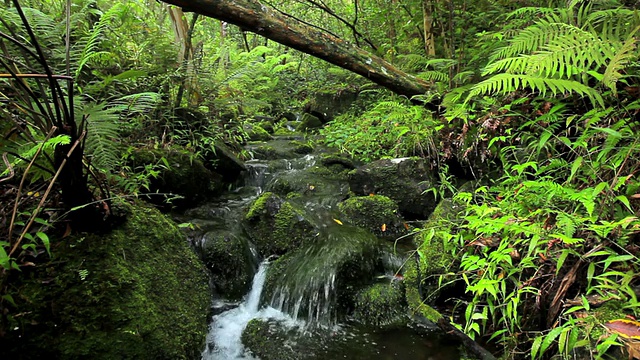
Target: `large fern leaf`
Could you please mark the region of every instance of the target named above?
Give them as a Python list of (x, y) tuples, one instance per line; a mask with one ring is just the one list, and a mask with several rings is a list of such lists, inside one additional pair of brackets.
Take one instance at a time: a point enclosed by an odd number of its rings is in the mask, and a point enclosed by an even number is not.
[(120, 158), (120, 143), (116, 140), (119, 138), (118, 125), (117, 121), (119, 117), (115, 108), (107, 108), (105, 103), (98, 104), (92, 103), (82, 105), (81, 114), (86, 118), (87, 130), (87, 138), (85, 152), (90, 159), (93, 166), (103, 171), (108, 172), (115, 168)]
[(604, 106), (604, 102), (600, 94), (594, 89), (577, 81), (562, 79), (556, 79), (524, 74), (510, 74), (505, 73), (495, 75), (473, 86), (472, 90), (468, 96), (466, 101), (475, 96), (494, 93), (501, 94), (505, 94), (519, 90), (528, 89), (539, 93), (544, 96), (548, 91), (554, 95), (561, 94), (567, 94), (574, 92), (582, 96), (587, 96), (594, 106), (597, 105)]
[(621, 72), (632, 60), (638, 58), (638, 54), (635, 52), (636, 48), (637, 40), (634, 35), (636, 31), (640, 28), (636, 28), (632, 35), (626, 40), (622, 47), (618, 50), (609, 63), (606, 68), (602, 81), (603, 84), (611, 89), (614, 95), (616, 94), (616, 84), (621, 77), (623, 76)]

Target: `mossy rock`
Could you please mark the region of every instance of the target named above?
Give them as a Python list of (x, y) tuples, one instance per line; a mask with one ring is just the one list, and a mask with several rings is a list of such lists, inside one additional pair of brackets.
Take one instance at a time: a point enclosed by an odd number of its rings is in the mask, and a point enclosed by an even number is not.
[(250, 149), (254, 159), (265, 160), (271, 160), (279, 158), (277, 151), (274, 147), (266, 144), (261, 144)]
[(337, 174), (322, 166), (316, 165), (300, 170), (283, 172), (279, 173), (266, 184), (265, 189), (281, 196), (286, 196), (290, 193), (297, 193), (308, 198), (314, 198), (325, 203), (330, 203), (334, 205), (343, 200), (348, 196), (348, 187), (345, 174)]
[(428, 189), (432, 188), (433, 179), (429, 164), (425, 159), (417, 158), (400, 158), (402, 159), (382, 160), (376, 161), (349, 172), (349, 183), (351, 191), (357, 195), (364, 196), (372, 194), (384, 195), (394, 200), (398, 204), (400, 212), (406, 219), (426, 219), (431, 213), (436, 205), (435, 197)]
[(272, 137), (271, 137), (270, 133), (259, 125), (256, 124), (246, 125), (245, 130), (246, 132), (250, 141), (266, 141), (271, 140)]
[(398, 213), (398, 207), (396, 203), (388, 197), (379, 195), (372, 196), (352, 197), (338, 204), (339, 210), (345, 214), (345, 219), (351, 223), (367, 230), (379, 237), (384, 238), (395, 239), (407, 231), (403, 224), (403, 221)]
[(368, 325), (381, 326), (407, 324), (407, 309), (402, 282), (393, 280), (392, 282), (379, 283), (371, 285), (362, 289), (357, 293), (355, 303), (355, 309), (353, 313), (353, 317), (355, 321)]
[(262, 121), (256, 124), (263, 129), (269, 134), (274, 134), (275, 130), (273, 121)]
[(296, 131), (301, 132), (305, 132), (310, 130), (319, 128), (323, 126), (323, 122), (317, 117), (313, 115), (308, 113), (304, 113), (301, 118), (299, 123), (296, 128)]
[(256, 245), (260, 254), (266, 257), (270, 255), (280, 255), (299, 247), (304, 243), (313, 242), (316, 234), (314, 227), (305, 217), (303, 212), (297, 208), (291, 203), (270, 192), (265, 192), (251, 204), (247, 212), (245, 218), (249, 234)]
[(312, 153), (314, 149), (312, 145), (306, 142), (298, 141), (299, 140), (294, 140), (290, 142), (293, 147), (293, 151), (294, 153), (303, 155)]
[[(295, 329), (288, 329), (280, 324), (275, 320), (253, 319), (247, 325), (242, 333), (241, 339), (244, 346), (251, 351), (254, 356), (262, 360), (299, 360), (302, 358), (308, 358), (309, 352), (305, 355), (301, 354), (297, 339), (305, 339), (297, 334)], [(311, 346), (314, 340), (310, 337), (305, 337)]]
[(1, 358), (22, 359), (45, 358), (80, 359), (199, 359), (205, 342), (210, 301), (210, 292), (205, 267), (191, 250), (184, 237), (174, 223), (154, 209), (137, 205), (126, 205), (129, 213), (126, 223), (108, 234), (85, 234), (68, 237), (54, 244), (52, 261), (37, 268), (14, 284), (16, 292), (14, 298), (24, 316), (13, 319), (12, 330), (4, 338), (11, 346), (0, 346)]
[[(191, 207), (220, 192), (223, 187), (223, 180), (221, 176), (205, 168), (202, 162), (192, 153), (185, 150), (166, 149), (138, 149), (131, 155), (131, 163), (133, 170), (142, 169), (151, 165), (159, 169), (159, 175), (155, 178), (150, 178), (149, 190), (153, 193), (181, 195), (182, 199), (173, 199), (170, 205), (180, 208)], [(148, 196), (147, 200), (154, 204), (166, 206), (165, 200), (174, 195)]]
[(321, 162), (322, 165), (330, 169), (332, 172), (341, 173), (345, 171), (349, 171), (355, 169), (356, 167), (353, 160), (342, 154), (329, 154), (322, 157)]
[(212, 277), (217, 293), (228, 299), (239, 300), (249, 290), (252, 280), (254, 272), (254, 263), (251, 261), (252, 257), (246, 239), (229, 232), (212, 231), (204, 235), (202, 247), (202, 257), (205, 264), (211, 272)]
[[(280, 137), (292, 137), (301, 136), (302, 138), (302, 134), (298, 132), (289, 129), (285, 126), (286, 127), (281, 127), (275, 130), (276, 131), (272, 134), (275, 136)], [(297, 125), (297, 122), (290, 122), (292, 123)]]
[[(221, 141), (218, 141), (214, 143), (213, 147), (215, 151), (209, 151), (204, 157), (209, 161), (215, 163), (215, 166), (213, 170), (222, 175), (223, 179), (226, 183), (233, 183), (241, 177), (241, 176), (247, 169), (243, 161), (239, 159), (229, 146)], [(235, 148), (237, 152), (241, 149)]]
[(405, 296), (409, 310), (409, 313), (414, 316), (420, 316), (436, 324), (443, 316), (436, 310), (429, 305), (427, 303), (423, 298), (421, 281), (424, 279), (422, 275), (418, 270), (417, 262), (409, 260), (406, 264), (404, 270), (404, 274)]

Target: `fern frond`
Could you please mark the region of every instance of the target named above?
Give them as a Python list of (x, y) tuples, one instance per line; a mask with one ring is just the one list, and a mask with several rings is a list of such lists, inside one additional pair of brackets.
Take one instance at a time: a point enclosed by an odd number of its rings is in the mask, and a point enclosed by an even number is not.
[(84, 105), (81, 110), (83, 115), (87, 120), (87, 138), (85, 152), (91, 159), (91, 164), (102, 171), (109, 172), (115, 168), (120, 158), (120, 143), (116, 140), (119, 138), (118, 125), (117, 121), (119, 117), (116, 110), (113, 108), (107, 109), (104, 103), (100, 104), (90, 103)]
[(101, 16), (99, 20), (83, 42), (84, 44), (83, 48), (78, 60), (77, 59), (78, 64), (75, 71), (76, 77), (79, 76), (84, 66), (97, 59), (103, 59), (111, 53), (107, 51), (99, 51), (99, 47), (103, 39), (104, 33), (114, 20), (119, 17), (127, 5), (121, 3), (117, 3)]
[(531, 17), (531, 18), (538, 17), (541, 15), (548, 15), (558, 10), (556, 8), (544, 7), (522, 7), (513, 11), (506, 15), (507, 20), (514, 18)]
[(530, 65), (527, 69), (526, 73), (535, 74), (542, 74), (548, 77), (570, 78), (573, 75), (589, 70), (588, 69), (602, 65), (606, 62), (606, 56), (603, 54), (602, 50), (605, 45), (595, 36), (591, 33), (578, 29), (574, 29), (577, 31), (571, 31), (564, 34), (553, 39), (543, 47), (544, 50), (538, 52), (529, 57)]
[(555, 79), (523, 74), (508, 74), (504, 73), (495, 75), (473, 86), (471, 91), (466, 100), (467, 102), (474, 96), (490, 94), (491, 93), (504, 94), (528, 88), (544, 96), (549, 91), (555, 95), (560, 94), (566, 94), (574, 92), (582, 96), (587, 96), (594, 105), (604, 106), (604, 101), (598, 92), (592, 88), (579, 82), (565, 79)]
[(449, 77), (447, 73), (442, 72), (438, 71), (425, 71), (418, 74), (417, 75), (418, 77), (427, 81), (443, 82), (447, 82), (449, 81)]
[[(616, 84), (623, 75), (621, 72), (631, 61), (638, 58), (638, 54), (635, 53), (637, 40), (632, 32), (632, 36), (627, 39), (623, 45), (615, 54), (607, 66), (602, 81), (603, 84), (611, 89), (613, 94), (616, 95)], [(637, 31), (640, 28), (636, 28)]]

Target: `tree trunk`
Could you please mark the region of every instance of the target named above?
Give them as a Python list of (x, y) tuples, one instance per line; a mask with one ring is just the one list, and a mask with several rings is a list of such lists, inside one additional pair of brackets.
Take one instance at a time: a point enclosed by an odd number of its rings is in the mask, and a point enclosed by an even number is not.
[(433, 5), (431, 0), (423, 0), (423, 20), (424, 30), (425, 48), (425, 52), (428, 57), (435, 57), (435, 38), (433, 30)]
[(254, 32), (274, 41), (322, 59), (340, 67), (358, 74), (398, 94), (410, 97), (425, 93), (429, 86), (427, 82), (409, 74), (404, 73), (388, 62), (345, 41), (279, 13), (275, 10), (254, 0), (163, 0), (164, 2), (183, 7), (183, 11), (191, 11), (237, 25), (248, 31)]

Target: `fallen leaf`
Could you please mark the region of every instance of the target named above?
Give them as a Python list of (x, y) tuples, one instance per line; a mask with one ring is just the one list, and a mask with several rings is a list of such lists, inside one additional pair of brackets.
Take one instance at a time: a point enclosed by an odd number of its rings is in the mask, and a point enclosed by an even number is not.
[(387, 228), (386, 225), (387, 224), (382, 224), (381, 229), (382, 232), (385, 232)]
[(618, 319), (609, 321), (604, 325), (607, 330), (612, 333), (617, 334), (621, 337), (628, 339), (633, 339), (640, 340), (640, 322), (635, 320), (625, 319)]
[(62, 237), (62, 238), (66, 238), (67, 237), (71, 234), (72, 230), (70, 225), (71, 224), (67, 223), (66, 229)]
[(343, 224), (340, 220), (334, 218), (333, 221), (340, 225), (344, 225)]

